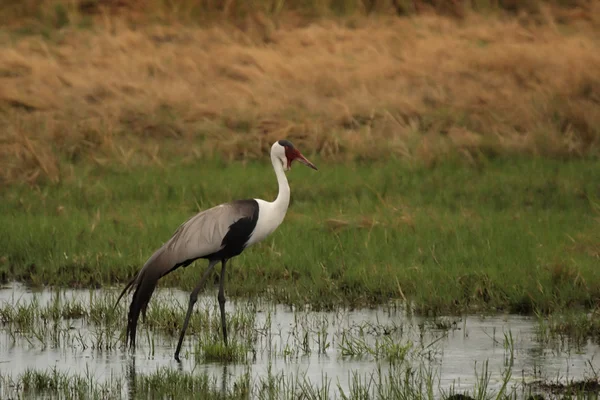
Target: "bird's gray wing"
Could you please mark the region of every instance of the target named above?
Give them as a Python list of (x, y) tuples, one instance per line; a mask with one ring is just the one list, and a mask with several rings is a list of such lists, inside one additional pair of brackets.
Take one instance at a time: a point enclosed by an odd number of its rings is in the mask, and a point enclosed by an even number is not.
[(180, 266), (187, 265), (197, 258), (203, 257), (219, 251), (224, 247), (222, 243), (231, 225), (243, 218), (252, 218), (256, 201), (246, 201), (242, 200), (223, 204), (198, 213), (179, 226), (170, 239), (149, 258), (145, 264), (123, 290), (117, 300), (115, 307), (126, 292), (135, 288), (129, 312), (127, 334), (131, 344), (135, 346), (135, 333), (140, 312), (144, 314), (153, 292), (159, 279)]
[(242, 218), (252, 217), (252, 211), (242, 203), (236, 202), (223, 204), (201, 212), (192, 217), (180, 226), (175, 232), (169, 241), (163, 245), (163, 251), (168, 257), (172, 264), (171, 267), (184, 262), (215, 253), (222, 249), (223, 245), (223, 241), (228, 231), (230, 226)]

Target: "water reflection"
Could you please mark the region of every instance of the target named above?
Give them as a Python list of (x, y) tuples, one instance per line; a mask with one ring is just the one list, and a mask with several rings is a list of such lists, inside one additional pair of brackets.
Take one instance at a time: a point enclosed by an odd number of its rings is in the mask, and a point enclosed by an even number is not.
[[(568, 380), (584, 378), (591, 369), (600, 370), (597, 360), (598, 346), (589, 342), (577, 349), (549, 347), (537, 339), (535, 319), (514, 315), (453, 317), (433, 320), (409, 315), (401, 308), (396, 306), (365, 310), (339, 310), (335, 312), (307, 312), (284, 306), (254, 301), (229, 301), (227, 305), (227, 314), (246, 313), (254, 318), (251, 332), (253, 343), (247, 362), (231, 364), (196, 360), (193, 353), (197, 338), (187, 337), (182, 352), (182, 362), (173, 359), (177, 337), (140, 330), (137, 351), (131, 352), (119, 346), (93, 347), (99, 335), (107, 335), (103, 343), (114, 339), (107, 333), (79, 319), (68, 320), (67, 325), (50, 331), (54, 338), (45, 342), (36, 341), (35, 334), (10, 331), (4, 327), (0, 332), (0, 366), (4, 371), (8, 366), (12, 374), (20, 374), (29, 368), (41, 369), (54, 368), (71, 373), (87, 372), (102, 380), (115, 376), (127, 376), (124, 390), (130, 398), (136, 397), (137, 377), (165, 366), (182, 372), (207, 373), (214, 378), (225, 395), (237, 378), (249, 373), (252, 379), (278, 374), (306, 379), (316, 385), (324, 381), (323, 376), (330, 380), (331, 391), (339, 387), (347, 392), (355, 375), (369, 378), (376, 368), (384, 374), (391, 369), (390, 359), (385, 357), (375, 360), (374, 353), (384, 345), (393, 344), (393, 351), (401, 352), (405, 344), (410, 362), (419, 363), (432, 372), (440, 389), (471, 390), (477, 383), (476, 369), (478, 373), (484, 362), (489, 361), (490, 389), (501, 386), (504, 372), (511, 365), (514, 383), (544, 378)], [(0, 289), (0, 306), (37, 303), (44, 305), (57, 300), (56, 292), (47, 290), (32, 292), (17, 284)], [(107, 294), (103, 291), (93, 290), (60, 291), (61, 301), (79, 301), (86, 304)], [(187, 304), (188, 293), (174, 290), (161, 290), (153, 301), (157, 304)], [(200, 298), (196, 308), (218, 313), (215, 295)], [(354, 357), (364, 344), (370, 350)]]
[(132, 356), (127, 367), (127, 392), (130, 399), (137, 398), (136, 394), (138, 393), (136, 389), (137, 385), (136, 378), (136, 358)]

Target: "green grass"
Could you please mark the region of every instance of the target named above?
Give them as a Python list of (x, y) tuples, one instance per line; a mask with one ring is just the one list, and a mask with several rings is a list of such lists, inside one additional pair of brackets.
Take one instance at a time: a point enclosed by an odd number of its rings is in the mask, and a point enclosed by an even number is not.
[(236, 343), (232, 343), (227, 346), (220, 342), (205, 343), (200, 344), (197, 354), (199, 354), (197, 360), (199, 363), (208, 362), (217, 362), (230, 363), (237, 362), (237, 363), (246, 361), (247, 357), (247, 353), (251, 350), (249, 347)]
[(372, 357), (376, 360), (384, 360), (392, 364), (404, 361), (405, 358), (412, 345), (412, 342), (404, 343), (398, 343), (388, 336), (385, 336), (379, 340), (377, 340), (372, 344), (368, 342), (362, 332), (358, 335), (346, 334), (345, 331), (341, 338), (339, 345), (340, 354), (344, 357), (359, 357), (368, 356)]
[[(92, 375), (67, 374), (56, 370), (29, 370), (16, 376), (4, 371), (0, 372), (0, 393), (9, 396), (27, 397), (31, 396), (58, 397), (67, 399), (90, 398), (121, 398), (127, 393), (127, 398), (136, 399), (159, 398), (172, 398), (174, 392), (178, 398), (197, 398), (200, 392), (205, 399), (245, 399), (249, 398), (266, 399), (329, 399), (333, 390), (339, 389), (338, 399), (396, 399), (400, 400), (427, 399), (470, 399), (474, 400), (495, 399), (509, 400), (524, 399), (546, 399), (545, 395), (532, 395), (532, 388), (525, 385), (509, 386), (512, 369), (508, 366), (503, 373), (503, 385), (500, 390), (489, 390), (491, 375), (486, 362), (479, 367), (475, 368), (476, 384), (474, 390), (463, 392), (452, 387), (447, 392), (436, 389), (436, 379), (428, 369), (424, 367), (395, 369), (385, 372), (376, 367), (371, 374), (362, 375), (357, 372), (350, 377), (350, 386), (346, 391), (335, 387), (334, 379), (323, 375), (322, 382), (312, 382), (303, 376), (266, 373), (264, 377), (253, 380), (248, 373), (234, 379), (229, 387), (219, 386), (215, 379), (205, 373), (180, 372), (167, 368), (162, 368), (148, 374), (131, 373), (124, 377), (111, 376), (105, 381), (100, 381)], [(563, 394), (570, 399), (588, 399), (597, 397), (598, 383), (596, 378), (565, 384), (544, 381), (536, 391), (544, 393)]]
[(38, 397), (50, 398), (59, 397), (65, 399), (78, 399), (82, 398), (97, 399), (114, 398), (119, 396), (121, 389), (120, 380), (116, 379), (111, 382), (98, 382), (92, 376), (86, 375), (73, 375), (53, 369), (45, 370), (36, 370), (30, 369), (17, 376), (12, 376), (6, 371), (0, 372), (0, 393), (7, 398), (14, 398), (13, 396), (20, 398), (27, 398)]
[[(292, 191), (292, 201), (284, 224), (271, 236), (232, 261), (228, 269), (226, 295), (246, 297), (261, 296), (289, 304), (310, 304), (317, 308), (331, 308), (341, 304), (356, 306), (383, 303), (391, 299), (408, 299), (421, 312), (443, 313), (485, 309), (546, 313), (573, 306), (592, 307), (600, 298), (600, 274), (597, 267), (600, 256), (600, 168), (596, 160), (568, 161), (512, 158), (487, 161), (474, 168), (449, 161), (431, 168), (410, 166), (402, 162), (338, 164), (317, 160), (318, 173), (298, 164), (288, 174)], [(72, 180), (42, 187), (14, 186), (0, 191), (0, 278), (5, 281), (16, 280), (35, 285), (89, 287), (124, 284), (181, 223), (197, 211), (231, 199), (254, 197), (273, 200), (278, 190), (270, 164), (266, 162), (225, 164), (214, 160), (142, 169), (81, 168)], [(167, 277), (160, 284), (192, 289), (206, 265), (200, 261)]]

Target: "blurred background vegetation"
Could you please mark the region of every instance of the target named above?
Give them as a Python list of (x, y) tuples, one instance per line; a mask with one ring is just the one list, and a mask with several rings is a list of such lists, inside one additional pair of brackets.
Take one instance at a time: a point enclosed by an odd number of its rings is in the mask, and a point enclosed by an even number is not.
[(24, 19), (52, 22), (58, 26), (68, 23), (73, 14), (91, 15), (107, 13), (139, 21), (161, 19), (182, 22), (205, 22), (217, 19), (237, 20), (259, 13), (269, 17), (277, 17), (292, 12), (308, 18), (376, 14), (407, 16), (430, 12), (461, 18), (469, 12), (492, 13), (503, 12), (514, 15), (542, 15), (549, 12), (561, 22), (565, 22), (575, 19), (594, 19), (593, 13), (594, 9), (593, 0), (251, 0), (245, 1), (237, 0), (23, 0), (4, 0), (2, 15), (4, 23), (22, 23)]
[(503, 154), (524, 154), (563, 158), (596, 157), (600, 134), (600, 51), (599, 46), (600, 2), (580, 0), (264, 0), (3, 0), (0, 10), (0, 156), (0, 182), (60, 182), (76, 165), (162, 165), (174, 161), (217, 157), (230, 160), (261, 158), (272, 141), (285, 136), (299, 144), (308, 154), (324, 156), (333, 161), (386, 159), (392, 157), (429, 165), (450, 156), (472, 164)]

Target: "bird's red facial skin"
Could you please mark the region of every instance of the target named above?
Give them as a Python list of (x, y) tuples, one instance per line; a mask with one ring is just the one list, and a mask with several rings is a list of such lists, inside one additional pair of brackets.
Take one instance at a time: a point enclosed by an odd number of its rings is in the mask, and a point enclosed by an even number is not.
[(297, 160), (313, 169), (317, 170), (318, 169), (297, 150), (298, 149), (287, 147), (286, 145), (285, 149), (285, 153), (287, 161), (287, 168), (290, 169), (291, 167), (292, 162), (297, 159)]
[(288, 146), (285, 146), (285, 153), (287, 161), (287, 168), (290, 169), (291, 167), (292, 161), (296, 158), (299, 153), (297, 150)]

